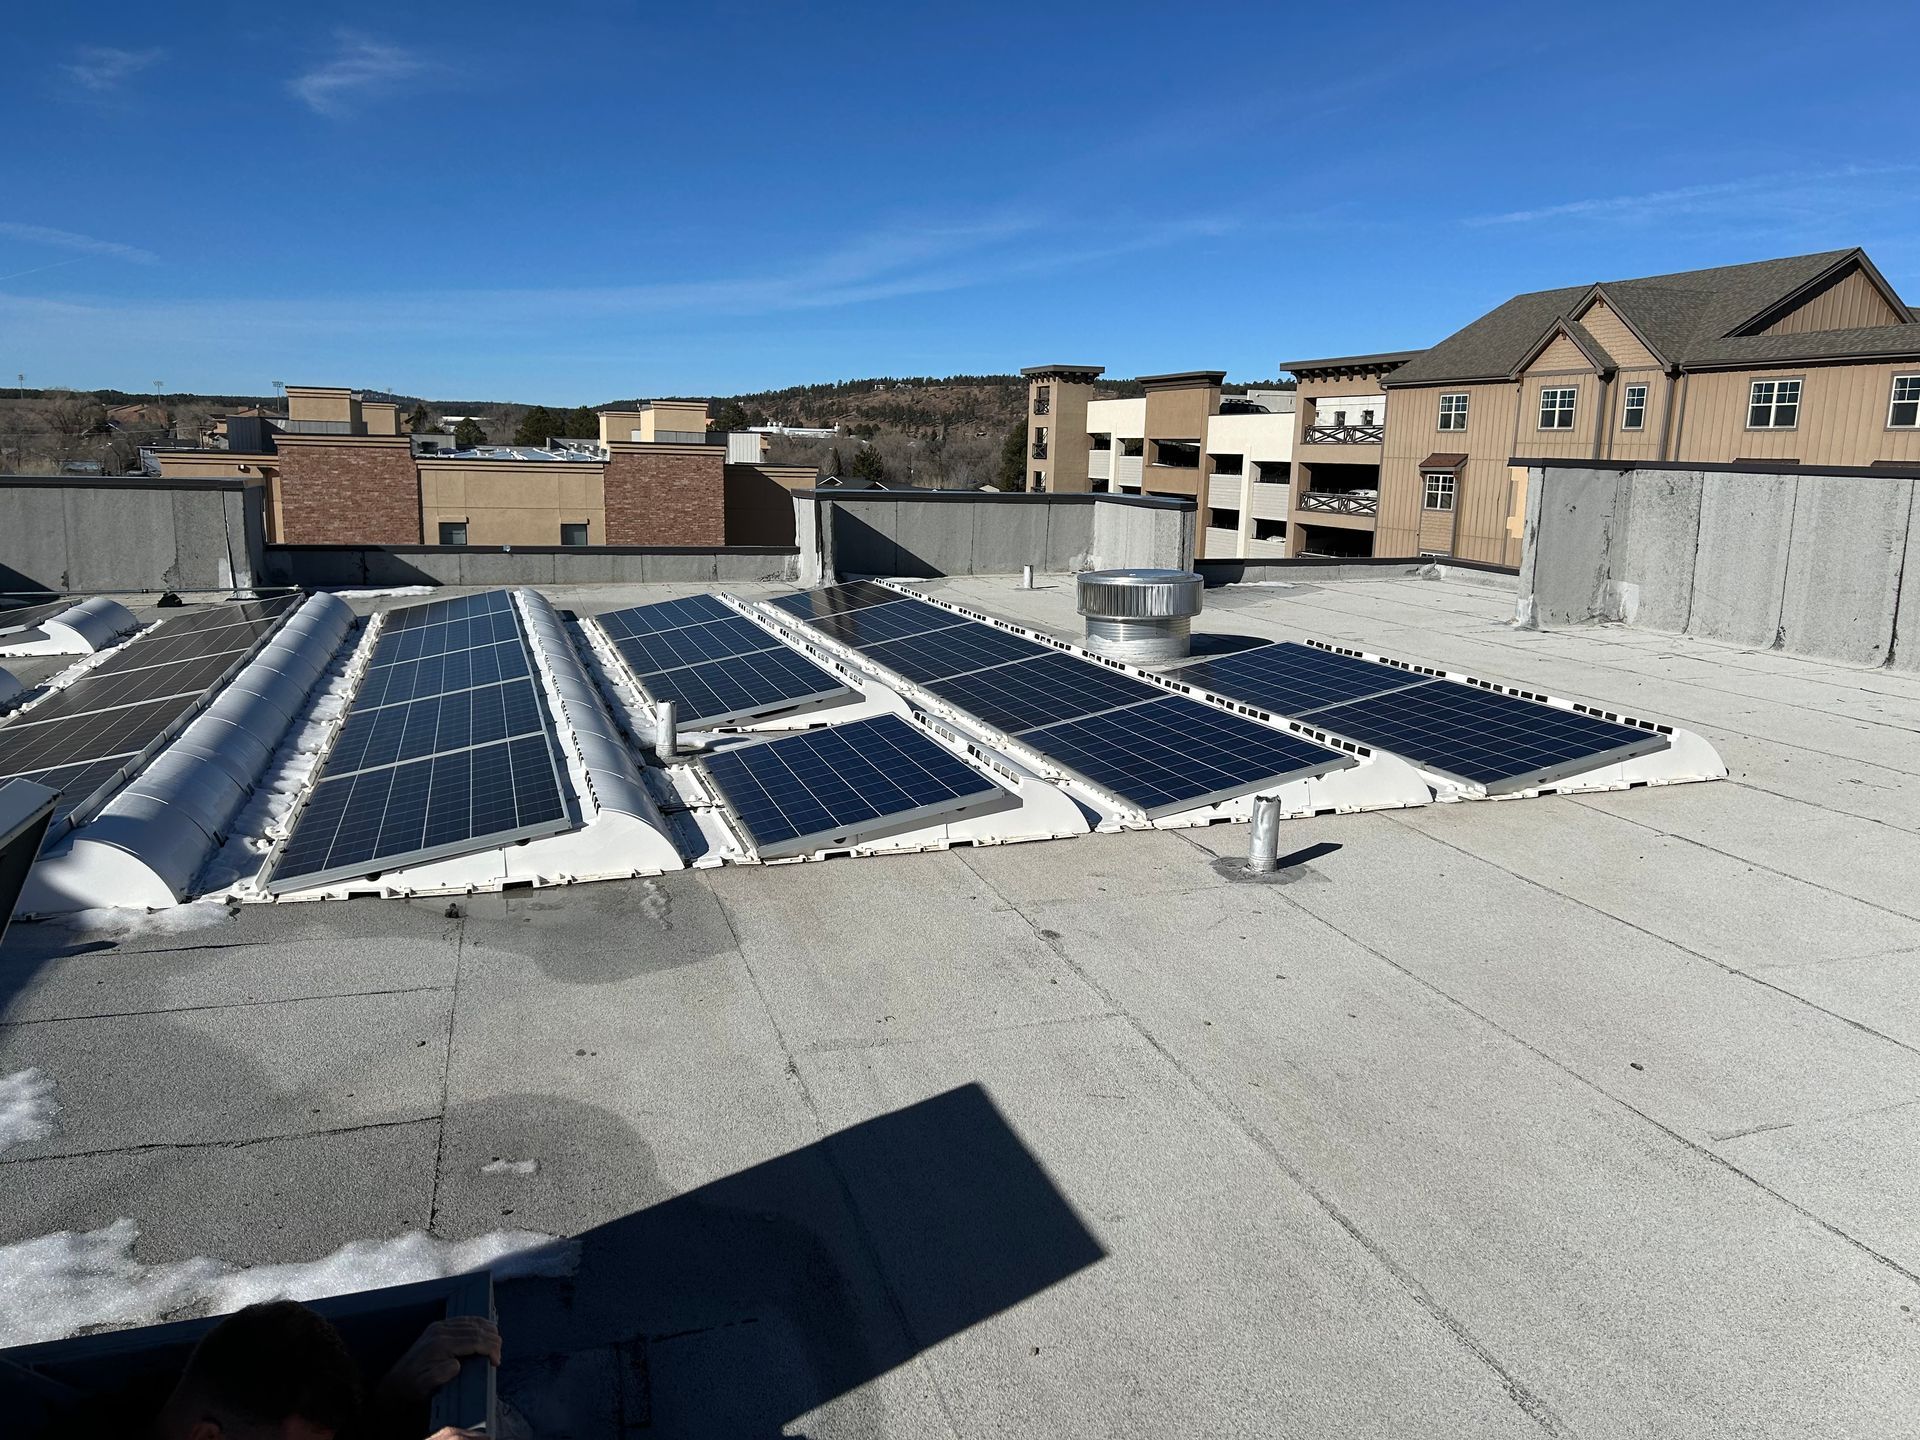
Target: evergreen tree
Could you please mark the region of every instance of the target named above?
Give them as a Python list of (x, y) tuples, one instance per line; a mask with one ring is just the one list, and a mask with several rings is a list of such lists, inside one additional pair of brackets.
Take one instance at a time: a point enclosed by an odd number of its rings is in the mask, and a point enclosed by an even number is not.
[(564, 421), (564, 428), (556, 432), (568, 438), (581, 439), (598, 439), (600, 434), (599, 414), (589, 406), (578, 406), (567, 412)]
[(1025, 488), (1027, 457), (1027, 426), (1024, 418), (1015, 423), (1008, 431), (1002, 445), (994, 483), (1002, 490), (1020, 490)]
[(425, 433), (429, 428), (430, 423), (427, 410), (423, 403), (417, 402), (409, 416), (408, 425), (410, 433), (415, 434)]
[(511, 443), (520, 446), (544, 446), (550, 437), (560, 434), (560, 423), (557, 417), (544, 406), (535, 406), (524, 413), (515, 432)]
[(456, 448), (463, 450), (471, 449), (488, 443), (487, 433), (473, 418), (464, 418), (456, 425), (453, 435)]
[(856, 453), (849, 473), (852, 478), (877, 482), (885, 481), (887, 474), (885, 463), (877, 449), (870, 445), (865, 445)]
[(837, 445), (832, 446), (829, 452), (826, 472), (829, 477), (845, 477), (846, 471), (840, 449)]

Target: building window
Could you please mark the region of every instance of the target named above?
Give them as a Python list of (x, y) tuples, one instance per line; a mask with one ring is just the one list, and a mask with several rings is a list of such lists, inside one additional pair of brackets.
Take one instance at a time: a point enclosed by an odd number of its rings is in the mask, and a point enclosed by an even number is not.
[(1031, 451), (1033, 459), (1046, 459), (1048, 452), (1048, 426), (1037, 426), (1034, 431), (1034, 438)]
[(1254, 479), (1257, 484), (1288, 484), (1290, 479), (1290, 462), (1256, 461)]
[(1622, 430), (1637, 431), (1644, 429), (1649, 386), (1642, 384), (1624, 386), (1624, 399), (1622, 419)]
[(1796, 429), (1802, 382), (1799, 378), (1778, 380), (1756, 380), (1751, 383), (1748, 429)]
[(1112, 450), (1112, 438), (1110, 434), (1089, 434), (1089, 448), (1096, 452), (1106, 452)]
[(560, 527), (560, 545), (565, 546), (585, 546), (589, 544), (589, 523), (562, 523)]
[(1549, 387), (1541, 389), (1538, 428), (1544, 430), (1573, 429), (1577, 391), (1577, 387)]
[(439, 544), (443, 546), (465, 546), (468, 542), (468, 528), (466, 522), (440, 522), (438, 526)]
[(1214, 474), (1238, 476), (1244, 474), (1244, 456), (1237, 454), (1221, 454), (1212, 456)]
[(1375, 424), (1375, 412), (1371, 409), (1362, 409), (1360, 424), (1363, 426), (1371, 426)]
[(1239, 527), (1239, 514), (1237, 510), (1222, 508), (1210, 508), (1208, 512), (1208, 523), (1210, 528), (1224, 530), (1237, 531)]
[(1039, 415), (1047, 415), (1050, 411), (1050, 398), (1051, 394), (1050, 385), (1042, 384), (1036, 387), (1034, 406), (1034, 414)]
[(1347, 412), (1344, 410), (1335, 410), (1333, 413), (1333, 425), (1337, 427), (1346, 425), (1347, 421)]
[(1198, 469), (1200, 461), (1200, 446), (1196, 441), (1155, 440), (1154, 465), (1164, 467)]
[(1467, 427), (1469, 397), (1467, 393), (1441, 394), (1439, 401), (1438, 429), (1442, 431), (1464, 431)]
[(1902, 375), (1893, 378), (1888, 424), (1890, 428), (1912, 428), (1920, 425), (1920, 375)]
[(1253, 525), (1253, 538), (1257, 540), (1277, 541), (1285, 538), (1286, 524), (1285, 520), (1255, 518)]
[(1044, 492), (1046, 488), (1046, 472), (1042, 470), (1037, 470), (1032, 473), (1032, 490), (1036, 492)]
[(1455, 508), (1456, 478), (1454, 472), (1442, 471), (1423, 472), (1424, 484), (1424, 508), (1429, 511), (1451, 512)]

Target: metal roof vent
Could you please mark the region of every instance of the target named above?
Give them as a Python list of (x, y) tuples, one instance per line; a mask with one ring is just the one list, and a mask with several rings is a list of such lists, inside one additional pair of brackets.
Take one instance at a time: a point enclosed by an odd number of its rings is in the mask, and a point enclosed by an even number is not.
[(1148, 666), (1180, 660), (1189, 655), (1191, 617), (1201, 612), (1204, 582), (1200, 575), (1187, 571), (1142, 568), (1084, 572), (1077, 577), (1079, 613), (1086, 619), (1085, 636), (1087, 648), (1097, 654)]

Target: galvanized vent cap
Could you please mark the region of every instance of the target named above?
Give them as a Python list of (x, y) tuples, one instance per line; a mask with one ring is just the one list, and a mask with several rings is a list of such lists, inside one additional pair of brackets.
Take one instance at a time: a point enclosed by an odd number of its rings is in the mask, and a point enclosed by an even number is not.
[(1077, 577), (1078, 606), (1080, 615), (1092, 617), (1189, 617), (1201, 613), (1204, 581), (1198, 573), (1170, 569), (1136, 568), (1086, 572)]

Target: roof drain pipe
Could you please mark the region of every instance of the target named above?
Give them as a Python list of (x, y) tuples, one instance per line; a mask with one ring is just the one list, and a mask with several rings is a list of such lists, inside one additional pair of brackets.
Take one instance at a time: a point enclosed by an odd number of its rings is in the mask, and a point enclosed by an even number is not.
[(1034, 568), (1030, 563), (1022, 566), (1021, 589), (1029, 591), (1034, 590)]
[(1278, 864), (1278, 843), (1281, 813), (1281, 803), (1278, 796), (1255, 796), (1253, 803), (1249, 855), (1247, 868), (1250, 873), (1263, 874), (1276, 872)]
[(655, 747), (658, 757), (663, 761), (672, 759), (678, 751), (677, 730), (677, 703), (671, 700), (658, 701), (656, 712), (656, 730)]

